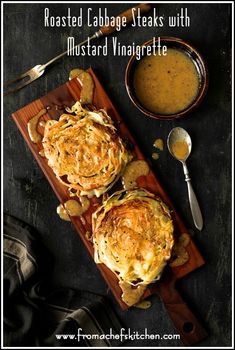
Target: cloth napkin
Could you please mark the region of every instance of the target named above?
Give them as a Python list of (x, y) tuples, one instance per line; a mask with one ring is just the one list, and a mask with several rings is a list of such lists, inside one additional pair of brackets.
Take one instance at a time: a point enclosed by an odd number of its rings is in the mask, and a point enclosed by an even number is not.
[[(105, 298), (90, 292), (65, 289), (53, 290), (43, 279), (43, 266), (48, 266), (51, 262), (46, 249), (42, 244), (35, 229), (12, 216), (4, 215), (4, 236), (3, 240), (4, 266), (4, 346), (32, 346), (68, 347), (72, 346), (81, 347), (112, 347), (120, 345), (120, 341), (116, 339), (105, 340), (102, 335), (111, 334), (119, 334), (122, 326)], [(82, 338), (80, 334), (89, 334), (89, 339)], [(95, 335), (93, 340), (91, 335)]]

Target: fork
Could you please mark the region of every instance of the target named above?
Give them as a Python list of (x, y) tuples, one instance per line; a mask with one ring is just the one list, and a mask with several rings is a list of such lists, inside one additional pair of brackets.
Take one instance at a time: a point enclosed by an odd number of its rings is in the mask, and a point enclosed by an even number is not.
[[(17, 91), (26, 86), (35, 80), (42, 76), (45, 71), (46, 67), (47, 67), (64, 56), (69, 53), (72, 49), (64, 52), (53, 58), (46, 63), (41, 65), (37, 65), (32, 68), (14, 79), (8, 81), (4, 83), (4, 88), (8, 87), (12, 85), (17, 84), (5, 92), (4, 91), (4, 96)], [(142, 15), (142, 14), (147, 12), (151, 9), (151, 5), (143, 3), (145, 4), (140, 4), (136, 6), (125, 11), (117, 16), (121, 18), (126, 16), (126, 24), (132, 22), (133, 18), (133, 13), (137, 13)], [(99, 28), (99, 30), (82, 42), (76, 45), (74, 49), (80, 46), (85, 44), (89, 41), (100, 37), (108, 35), (114, 32), (117, 28), (116, 22), (114, 25), (104, 26)]]
[[(64, 56), (70, 52), (70, 50), (67, 50), (50, 60), (46, 63), (42, 65), (37, 65), (32, 68), (14, 79), (8, 81), (3, 84), (5, 88), (18, 82), (19, 82), (15, 87), (11, 88), (5, 92), (4, 91), (4, 96), (17, 91), (26, 86), (35, 80), (42, 76), (45, 71), (46, 67), (47, 67)], [(93, 40), (91, 39), (97, 38), (102, 35), (99, 31), (95, 33), (95, 34), (84, 41), (78, 44), (76, 47), (83, 45), (89, 41), (87, 40)]]

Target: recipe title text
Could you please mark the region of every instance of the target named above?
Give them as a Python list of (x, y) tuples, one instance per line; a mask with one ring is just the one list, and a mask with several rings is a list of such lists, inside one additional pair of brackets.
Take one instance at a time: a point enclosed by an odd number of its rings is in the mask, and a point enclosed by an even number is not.
[[(81, 7), (76, 10), (76, 15), (72, 14), (71, 10), (68, 6), (66, 15), (62, 16), (55, 15), (47, 6), (44, 10), (44, 26), (52, 28), (72, 27), (73, 28), (87, 28), (94, 27), (98, 31), (95, 33), (99, 34), (99, 28), (104, 27), (114, 27), (117, 32), (129, 25), (130, 27), (141, 28), (149, 27), (154, 28), (160, 28), (167, 24), (170, 27), (190, 27), (190, 18), (187, 8), (181, 8), (177, 14), (172, 16), (159, 16), (154, 7), (150, 15), (141, 15), (140, 9), (133, 7), (131, 11), (132, 18), (130, 24), (125, 16), (110, 16), (106, 7), (100, 7), (95, 10), (89, 7), (85, 10)], [(130, 44), (121, 44), (115, 36), (112, 36), (111, 39), (105, 38), (103, 45), (91, 45), (89, 38), (85, 45), (80, 45), (76, 44), (76, 38), (69, 36), (67, 39), (67, 47), (68, 55), (73, 56), (102, 56), (100, 55), (107, 56), (108, 54), (109, 43), (110, 43), (114, 56), (130, 56), (136, 53), (136, 58), (141, 59), (141, 47), (133, 42)], [(155, 54), (162, 55), (167, 55), (167, 46), (161, 45), (160, 38), (156, 38)], [(149, 55), (153, 54), (149, 51)]]

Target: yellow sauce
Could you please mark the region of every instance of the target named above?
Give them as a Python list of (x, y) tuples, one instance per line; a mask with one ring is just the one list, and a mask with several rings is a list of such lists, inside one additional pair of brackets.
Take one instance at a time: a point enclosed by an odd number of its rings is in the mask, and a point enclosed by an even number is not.
[(163, 151), (164, 145), (163, 140), (158, 138), (158, 139), (155, 140), (153, 144), (154, 147), (162, 151)]
[(42, 109), (39, 113), (30, 119), (27, 124), (28, 133), (30, 138), (33, 143), (37, 143), (41, 141), (42, 138), (40, 134), (38, 133), (37, 128), (39, 120), (41, 116), (47, 113), (47, 111), (46, 109)]
[(83, 209), (83, 213), (84, 211), (85, 213), (86, 209), (87, 211), (90, 205), (90, 201), (87, 197), (83, 196), (82, 196), (80, 197), (79, 198), (79, 199)]
[(152, 154), (152, 158), (155, 160), (159, 159), (159, 154), (155, 152), (153, 153)]
[(122, 180), (123, 185), (125, 190), (128, 190), (136, 188), (137, 186), (136, 180), (141, 176), (145, 176), (148, 175), (150, 169), (149, 168), (148, 164), (143, 160), (135, 160), (137, 161), (132, 161), (132, 162), (128, 164), (123, 175)]
[(75, 77), (79, 77), (77, 76), (85, 71), (83, 69), (75, 68), (76, 69), (72, 69), (69, 73), (69, 80), (71, 80), (75, 78)]
[(81, 69), (74, 69), (70, 71), (69, 78), (70, 80), (76, 77), (78, 78), (81, 83), (82, 87), (81, 93), (80, 96), (80, 100), (81, 104), (92, 104), (93, 100), (94, 84), (94, 82), (90, 74), (87, 72)]
[(57, 208), (57, 213), (61, 219), (66, 221), (70, 221), (70, 220), (69, 216), (67, 212), (62, 204), (60, 204)]
[(44, 149), (43, 149), (39, 151), (39, 155), (42, 157), (45, 157), (45, 153)]
[(90, 231), (86, 231), (85, 236), (88, 241), (92, 241), (92, 233)]
[(180, 112), (187, 108), (193, 101), (198, 93), (199, 83), (199, 77), (195, 66), (191, 59), (186, 54), (179, 50), (175, 49), (167, 49), (167, 55), (160, 56), (158, 55), (145, 56), (138, 65), (134, 74), (134, 87), (136, 95), (142, 105), (148, 110), (156, 114), (169, 115)]
[(150, 308), (152, 304), (151, 305), (151, 301), (145, 300), (142, 301), (134, 305), (134, 307), (142, 309), (146, 309)]
[(80, 197), (80, 202), (81, 204), (78, 203), (78, 201), (70, 199), (64, 203), (64, 206), (67, 212), (70, 216), (80, 216), (89, 208), (90, 202), (86, 197)]
[(175, 157), (179, 160), (185, 160), (187, 157), (189, 153), (189, 149), (187, 143), (188, 142), (181, 140), (183, 141), (177, 141), (173, 143), (172, 147), (172, 151)]
[(120, 288), (121, 288), (123, 293), (121, 297), (122, 297), (122, 299), (128, 306), (132, 306), (138, 303), (146, 288), (146, 286), (144, 285), (140, 285), (136, 287), (135, 287), (125, 282), (120, 281), (119, 284)]
[(85, 219), (81, 216), (89, 207), (90, 205), (90, 200), (83, 196), (79, 198), (80, 202), (80, 203), (76, 200), (69, 200), (64, 203), (64, 204), (65, 205), (61, 204), (57, 207), (57, 213), (60, 217), (63, 220), (67, 221), (71, 221), (69, 216), (80, 216), (80, 220), (81, 219), (83, 224), (85, 225), (86, 223)]
[(80, 219), (83, 225), (85, 226), (86, 224), (86, 219), (82, 216), (80, 216)]
[(42, 121), (39, 122), (39, 124), (41, 127), (45, 127), (46, 123), (43, 119)]
[(188, 245), (190, 241), (190, 237), (188, 234), (184, 233), (179, 237), (179, 238), (177, 243), (173, 246), (172, 255), (171, 261), (170, 264), (171, 267), (175, 267), (183, 265), (189, 260), (189, 255), (186, 249), (185, 249), (187, 245)]
[(180, 246), (186, 247), (190, 242), (190, 236), (188, 234), (184, 233), (182, 233), (179, 238), (178, 243)]

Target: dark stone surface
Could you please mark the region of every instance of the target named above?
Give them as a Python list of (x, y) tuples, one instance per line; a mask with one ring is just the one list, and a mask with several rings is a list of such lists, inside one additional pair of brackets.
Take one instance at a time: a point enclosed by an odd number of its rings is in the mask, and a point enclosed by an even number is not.
[[(6, 97), (4, 101), (4, 205), (5, 211), (37, 227), (41, 237), (54, 259), (54, 264), (48, 268), (48, 279), (56, 285), (91, 290), (107, 295), (124, 324), (136, 331), (142, 331), (146, 326), (149, 333), (174, 333), (175, 331), (161, 303), (156, 297), (152, 297), (152, 307), (147, 311), (134, 308), (126, 312), (120, 310), (78, 236), (69, 224), (60, 220), (56, 213), (57, 200), (11, 118), (11, 113), (65, 82), (71, 68), (92, 66), (139, 143), (146, 156), (151, 159), (153, 141), (158, 137), (165, 139), (173, 126), (182, 126), (188, 130), (193, 140), (193, 151), (188, 162), (195, 190), (198, 196), (205, 222), (204, 231), (198, 232), (194, 229), (188, 202), (186, 188), (181, 167), (169, 154), (165, 146), (158, 161), (153, 161), (153, 168), (173, 200), (188, 227), (193, 230), (195, 240), (206, 260), (206, 265), (180, 281), (179, 290), (209, 332), (209, 337), (198, 345), (203, 346), (231, 346), (231, 340), (231, 210), (231, 98), (230, 94), (231, 38), (231, 4), (157, 4), (158, 15), (174, 15), (182, 6), (187, 7), (191, 20), (191, 28), (128, 28), (118, 34), (118, 40), (123, 44), (134, 43), (139, 44), (155, 36), (170, 35), (188, 40), (198, 48), (207, 60), (210, 74), (210, 83), (207, 95), (201, 106), (187, 118), (173, 122), (152, 120), (144, 117), (131, 103), (127, 95), (124, 84), (124, 72), (129, 57), (66, 57), (50, 68), (42, 78), (15, 94)], [(74, 35), (78, 42), (94, 32), (94, 28), (44, 28), (43, 23), (44, 4), (4, 4), (4, 80), (11, 78), (33, 66), (42, 63), (66, 49), (66, 36)], [(170, 340), (137, 340), (126, 343), (127, 346), (181, 346), (180, 341)], [(48, 4), (54, 15), (65, 15), (68, 5), (74, 15), (80, 6), (89, 7), (86, 4)], [(109, 14), (114, 15), (129, 7), (128, 4), (107, 4)], [(100, 5), (88, 5), (96, 11)]]

